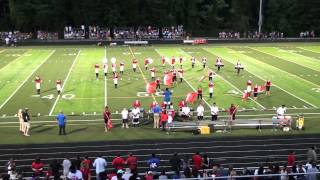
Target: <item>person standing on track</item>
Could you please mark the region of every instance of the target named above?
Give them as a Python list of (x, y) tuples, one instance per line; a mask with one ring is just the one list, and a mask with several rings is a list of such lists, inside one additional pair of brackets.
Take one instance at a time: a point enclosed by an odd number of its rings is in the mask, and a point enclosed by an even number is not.
[(23, 132), (24, 128), (23, 123), (24, 125), (24, 122), (22, 114), (23, 110), (21, 109), (19, 109), (17, 115), (19, 122), (19, 131), (22, 132)]
[(24, 136), (31, 136), (29, 135), (30, 125), (30, 116), (28, 112), (28, 108), (24, 108), (26, 109), (22, 112), (23, 123), (24, 122), (23, 124), (24, 128), (23, 133), (24, 131)]
[(236, 120), (236, 117), (237, 107), (233, 104), (232, 103), (229, 109), (230, 120)]
[(106, 106), (103, 114), (105, 125), (105, 132), (109, 132), (107, 131), (110, 130), (110, 125), (111, 121), (110, 117), (111, 119), (111, 113), (108, 106)]
[(65, 127), (66, 125), (66, 117), (61, 110), (58, 115), (56, 117), (58, 123), (59, 129), (59, 135), (66, 135)]

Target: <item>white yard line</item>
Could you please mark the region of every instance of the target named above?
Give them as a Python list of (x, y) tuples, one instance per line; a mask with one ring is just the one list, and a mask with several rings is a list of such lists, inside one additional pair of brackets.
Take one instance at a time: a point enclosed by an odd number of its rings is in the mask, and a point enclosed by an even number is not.
[[(79, 50), (71, 66), (65, 79), (63, 82), (63, 85), (61, 89), (61, 91), (62, 93), (65, 86), (66, 85), (70, 75), (72, 71), (73, 67), (75, 64), (80, 54), (81, 50)], [(56, 99), (49, 113), (50, 117), (51, 116), (59, 99), (61, 95), (59, 94)]]
[[(318, 107), (309, 102), (295, 95), (288, 91), (287, 91), (273, 83), (272, 85), (285, 92), (288, 94), (289, 94), (294, 97), (306, 103), (315, 108), (316, 108)], [(266, 81), (266, 79), (262, 78), (264, 77), (258, 76), (259, 75), (253, 73), (247, 69), (246, 70), (246, 71), (262, 80)], [(204, 49), (206, 51), (212, 54), (214, 54), (208, 50)], [(230, 62), (229, 60), (226, 61)]]
[(301, 47), (296, 47), (298, 48), (306, 51), (310, 51), (311, 52), (320, 54), (320, 52), (319, 52), (312, 50)]
[(4, 49), (0, 51), (0, 53), (2, 53), (6, 51), (6, 49)]
[(20, 89), (31, 77), (48, 59), (55, 53), (55, 50), (53, 50), (38, 66), (31, 72), (29, 76), (27, 76), (27, 77), (16, 89), (3, 103), (2, 105), (1, 103), (0, 109), (2, 109), (7, 102), (17, 93)]
[(23, 55), (26, 54), (31, 50), (28, 50), (22, 54), (20, 54), (22, 55), (12, 60), (7, 64), (4, 66), (0, 68), (0, 72), (2, 70), (11, 64), (12, 64), (22, 58), (26, 56)]
[[(307, 66), (302, 63), (299, 64), (293, 61), (291, 61), (287, 59), (281, 57), (271, 53), (263, 51), (262, 50), (251, 47), (248, 48), (262, 53), (267, 54), (269, 55), (283, 60), (297, 65), (307, 68), (311, 69), (315, 71), (320, 72), (319, 69), (315, 68), (311, 68)], [(312, 57), (305, 56), (300, 54), (294, 53), (287, 50), (278, 48), (279, 47), (273, 47), (276, 48), (279, 50), (282, 50), (294, 55), (303, 56), (303, 57), (312, 58)], [(297, 75), (293, 74), (291, 74), (295, 76)], [(270, 65), (274, 67), (276, 66)], [(287, 72), (290, 74), (292, 73)], [(307, 79), (306, 81), (308, 81)]]
[[(104, 103), (106, 107), (107, 105), (107, 77), (104, 77), (104, 87), (105, 85), (104, 90)], [(105, 45), (105, 52), (104, 57), (106, 58), (107, 57), (106, 50), (107, 50)]]
[[(140, 72), (147, 86), (148, 83), (140, 67), (139, 62), (138, 65), (137, 65)], [(135, 56), (130, 46), (129, 45), (129, 49), (131, 54), (134, 59), (135, 57)], [(158, 103), (154, 95), (155, 94), (151, 94), (154, 101)]]

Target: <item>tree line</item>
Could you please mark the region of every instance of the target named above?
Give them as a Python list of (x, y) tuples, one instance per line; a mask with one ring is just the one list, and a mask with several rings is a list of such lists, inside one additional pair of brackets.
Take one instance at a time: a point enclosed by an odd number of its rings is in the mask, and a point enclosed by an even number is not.
[[(256, 31), (258, 28), (259, 0), (0, 0), (0, 31), (13, 30), (19, 30), (25, 32), (34, 32), (37, 30), (42, 30), (54, 32), (62, 32), (65, 25), (78, 26), (83, 25), (98, 25), (108, 27), (122, 27), (153, 26), (158, 27), (184, 25), (185, 30), (193, 36), (217, 36), (220, 31), (238, 31), (242, 33), (248, 31)], [(284, 33), (287, 36), (297, 36), (301, 31), (312, 30), (316, 32), (320, 32), (320, 0), (263, 0), (263, 32), (279, 31)]]

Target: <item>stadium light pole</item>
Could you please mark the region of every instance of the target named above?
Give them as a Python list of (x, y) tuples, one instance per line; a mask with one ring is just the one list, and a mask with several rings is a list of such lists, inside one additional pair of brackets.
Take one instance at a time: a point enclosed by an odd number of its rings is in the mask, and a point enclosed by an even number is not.
[(258, 21), (259, 28), (258, 32), (259, 30), (259, 35), (261, 33), (262, 21), (262, 5), (263, 1), (262, 3), (263, 0), (260, 0), (260, 4), (259, 15), (259, 23)]

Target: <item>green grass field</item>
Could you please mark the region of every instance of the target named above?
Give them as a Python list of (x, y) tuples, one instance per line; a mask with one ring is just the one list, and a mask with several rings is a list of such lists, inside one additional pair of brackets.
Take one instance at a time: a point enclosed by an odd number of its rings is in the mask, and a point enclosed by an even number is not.
[[(122, 108), (130, 108), (133, 101), (137, 99), (141, 101), (144, 109), (148, 110), (152, 101), (162, 102), (162, 95), (156, 94), (147, 96), (145, 87), (147, 83), (151, 81), (151, 72), (144, 69), (144, 58), (151, 58), (155, 61), (148, 67), (155, 67), (157, 71), (156, 76), (163, 77), (163, 72), (171, 68), (169, 64), (173, 55), (178, 59), (181, 55), (187, 59), (182, 63), (185, 71), (185, 80), (172, 86), (174, 105), (186, 97), (187, 93), (195, 91), (199, 86), (203, 86), (205, 110), (209, 110), (208, 106), (215, 102), (221, 109), (229, 107), (231, 103), (239, 105), (239, 110), (248, 110), (248, 112), (238, 113), (243, 118), (271, 117), (275, 113), (274, 108), (286, 103), (290, 113), (306, 113), (306, 125), (310, 131), (294, 133), (317, 133), (320, 127), (317, 122), (320, 118), (320, 43), (279, 43), (277, 44), (226, 44), (206, 46), (172, 45), (137, 47), (128, 47), (124, 46), (110, 47), (84, 46), (34, 47), (0, 48), (0, 135), (10, 137), (0, 143), (66, 142), (84, 140), (101, 140), (116, 139), (120, 136), (124, 139), (191, 137), (186, 133), (177, 133), (173, 136), (164, 137), (162, 132), (152, 129), (148, 126), (138, 130), (131, 129), (129, 134), (119, 128), (114, 129), (114, 133), (104, 134), (100, 115), (105, 105), (109, 105), (113, 113), (121, 112)], [(32, 115), (41, 117), (34, 117), (31, 133), (33, 138), (27, 139), (17, 134), (17, 119), (14, 117), (18, 110), (25, 107), (29, 108)], [(272, 80), (271, 96), (260, 94), (257, 101), (250, 99), (244, 103), (241, 99), (242, 92), (246, 87), (246, 83), (249, 79), (255, 84), (263, 85), (268, 78)], [(61, 139), (57, 134), (53, 116), (61, 110), (68, 115), (78, 115), (70, 118), (75, 120), (69, 123), (69, 130), (78, 135)], [(111, 74), (111, 57), (116, 57), (118, 66), (120, 62), (125, 62), (125, 71), (119, 82), (119, 87), (115, 90)], [(215, 85), (214, 97), (210, 100), (208, 90), (208, 79), (199, 82), (200, 77), (207, 75), (209, 70), (215, 71), (218, 76), (214, 79)], [(108, 77), (105, 81), (101, 67), (99, 80), (95, 80), (94, 64), (99, 63), (102, 67), (102, 58), (108, 57), (109, 69)], [(34, 96), (36, 92), (34, 82), (36, 74), (40, 76), (43, 80), (40, 97)], [(238, 77), (233, 67), (238, 58), (246, 68)], [(57, 96), (55, 85), (57, 79), (63, 79), (63, 90), (61, 96)], [(220, 72), (216, 72), (215, 60), (218, 56), (222, 58), (225, 65)], [(231, 135), (256, 135), (256, 130), (237, 130)], [(131, 62), (134, 56), (139, 60), (138, 72), (133, 73)], [(202, 57), (208, 57), (207, 68), (203, 69), (200, 62)], [(190, 59), (193, 55), (197, 60), (196, 67), (192, 70)], [(161, 64), (162, 55), (169, 59), (164, 69)], [(113, 115), (116, 120), (120, 115)], [(197, 107), (198, 102), (191, 106)], [(263, 135), (271, 133), (263, 132)]]

